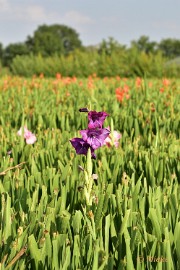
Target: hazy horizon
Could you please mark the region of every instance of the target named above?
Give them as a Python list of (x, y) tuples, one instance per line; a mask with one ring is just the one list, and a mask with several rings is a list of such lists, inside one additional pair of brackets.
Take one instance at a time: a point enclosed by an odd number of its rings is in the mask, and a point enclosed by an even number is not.
[(0, 0), (0, 43), (6, 46), (11, 43), (24, 42), (28, 36), (32, 36), (34, 31), (42, 24), (52, 25), (53, 24), (64, 24), (76, 30), (84, 46), (99, 44), (103, 39), (107, 40), (110, 36), (123, 45), (130, 45), (131, 40), (138, 40), (140, 36), (144, 35), (149, 37), (150, 41), (154, 41), (158, 42), (167, 38), (180, 39), (180, 18), (179, 14), (180, 6), (180, 1), (176, 0), (153, 0), (150, 2), (143, 0), (136, 1), (134, 0), (112, 0), (114, 1), (101, 0), (97, 1), (93, 0), (89, 1), (81, 0), (55, 0), (51, 1), (35, 0), (26, 1), (10, 0)]

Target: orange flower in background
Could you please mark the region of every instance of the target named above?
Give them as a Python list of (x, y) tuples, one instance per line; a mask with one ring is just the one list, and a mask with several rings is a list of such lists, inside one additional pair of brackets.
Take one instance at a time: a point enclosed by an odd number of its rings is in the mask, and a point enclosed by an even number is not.
[(108, 81), (109, 78), (107, 76), (103, 78), (104, 83), (105, 82)]
[(165, 77), (162, 81), (163, 86), (168, 87), (170, 84), (170, 80), (169, 80), (166, 78)]
[(93, 89), (94, 87), (94, 81), (91, 75), (90, 77), (89, 75), (87, 83), (87, 88), (89, 89)]
[(164, 88), (162, 86), (160, 89), (161, 94), (162, 93), (164, 92)]
[(56, 78), (57, 80), (61, 79), (61, 74), (59, 73), (56, 74)]
[(83, 86), (83, 82), (81, 81), (79, 81), (79, 86)]
[(129, 86), (128, 85), (124, 85), (123, 89), (124, 93), (128, 93), (129, 91)]
[(139, 76), (138, 78), (137, 76), (136, 81), (135, 83), (137, 88), (140, 88), (142, 85), (142, 80)]
[(67, 97), (71, 95), (69, 91), (66, 91), (66, 95)]
[(39, 76), (39, 78), (43, 79), (44, 78), (44, 74), (42, 72)]
[(122, 86), (124, 87), (120, 87), (116, 88), (115, 92), (117, 100), (121, 102), (121, 104), (124, 98), (128, 99), (130, 98), (129, 91), (129, 86), (127, 85)]
[(123, 98), (124, 94), (121, 88), (119, 87), (118, 89), (117, 87), (115, 91), (117, 100), (121, 102), (123, 101)]
[(167, 79), (167, 78), (163, 78), (165, 79), (162, 79), (162, 86), (159, 91), (161, 92), (159, 93), (162, 93), (169, 87), (171, 83), (170, 80)]
[(75, 83), (77, 82), (77, 78), (74, 76), (73, 75), (72, 82)]
[(63, 83), (64, 85), (68, 85), (71, 84), (71, 78), (70, 77), (67, 77), (63, 78)]
[(148, 84), (149, 88), (152, 88), (153, 84), (154, 83), (150, 82)]

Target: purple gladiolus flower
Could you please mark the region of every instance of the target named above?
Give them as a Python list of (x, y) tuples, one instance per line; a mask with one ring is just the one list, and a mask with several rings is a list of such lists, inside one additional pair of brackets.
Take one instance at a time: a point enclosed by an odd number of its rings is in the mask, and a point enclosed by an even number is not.
[(102, 126), (104, 122), (104, 121), (109, 114), (105, 113), (107, 112), (101, 112), (92, 111), (88, 112), (88, 121), (89, 119), (88, 128), (92, 129), (90, 128), (102, 128)]
[(82, 138), (74, 138), (70, 140), (70, 141), (72, 145), (75, 149), (77, 154), (80, 154), (87, 155), (88, 149), (90, 149), (92, 158), (96, 158), (96, 156), (94, 153), (94, 151), (105, 144), (105, 139), (109, 136), (110, 132), (110, 130), (106, 128), (103, 128), (103, 124), (106, 118), (109, 114), (105, 112), (103, 112), (89, 111), (88, 108), (80, 108), (79, 111), (82, 112), (87, 112), (88, 114), (88, 128), (80, 131)]
[(108, 136), (110, 133), (111, 132), (107, 129), (105, 128), (99, 129), (93, 128), (91, 129), (81, 130), (80, 132), (82, 136), (82, 139), (90, 145), (93, 150), (94, 148), (94, 150), (104, 145), (104, 141)]
[(70, 140), (70, 141), (72, 145), (75, 149), (77, 154), (82, 154), (87, 155), (88, 150), (90, 147), (91, 151), (92, 158), (96, 158), (95, 154), (94, 153), (94, 149), (85, 141), (81, 138), (74, 138)]

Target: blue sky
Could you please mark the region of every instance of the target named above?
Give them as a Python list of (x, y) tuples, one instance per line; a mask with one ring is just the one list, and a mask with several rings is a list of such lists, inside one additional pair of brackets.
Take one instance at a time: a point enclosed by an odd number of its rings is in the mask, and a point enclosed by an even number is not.
[(180, 0), (0, 0), (0, 42), (5, 46), (11, 43), (20, 42), (24, 42), (29, 34), (31, 37), (39, 25), (46, 24), (64, 24), (73, 28), (78, 32), (81, 40), (84, 45), (95, 45), (99, 43), (103, 40), (112, 37), (120, 43), (128, 46), (132, 40), (136, 40), (142, 35), (149, 36), (151, 41), (159, 41), (166, 38), (173, 38), (180, 39)]

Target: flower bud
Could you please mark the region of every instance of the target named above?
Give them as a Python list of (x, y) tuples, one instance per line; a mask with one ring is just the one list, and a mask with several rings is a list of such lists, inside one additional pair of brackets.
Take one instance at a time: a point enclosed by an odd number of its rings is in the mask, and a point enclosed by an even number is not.
[(81, 108), (80, 107), (79, 112), (88, 112), (90, 111), (86, 108)]

